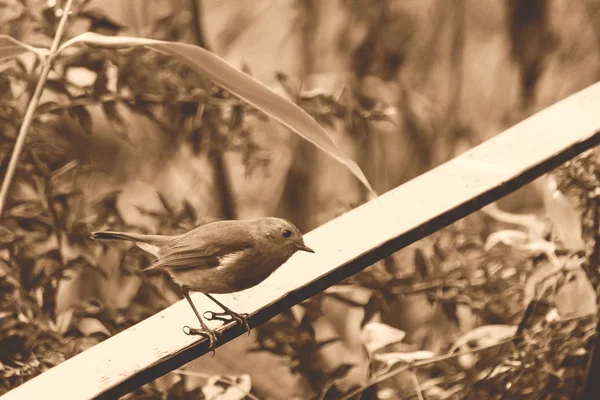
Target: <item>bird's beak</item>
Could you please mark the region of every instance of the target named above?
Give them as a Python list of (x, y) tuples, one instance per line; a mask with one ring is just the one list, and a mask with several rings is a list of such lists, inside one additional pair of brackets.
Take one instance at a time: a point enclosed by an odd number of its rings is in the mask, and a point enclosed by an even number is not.
[(299, 250), (309, 252), (311, 253), (315, 253), (315, 251), (311, 249), (311, 248), (307, 246), (303, 243), (299, 243), (301, 244), (297, 244), (298, 251)]

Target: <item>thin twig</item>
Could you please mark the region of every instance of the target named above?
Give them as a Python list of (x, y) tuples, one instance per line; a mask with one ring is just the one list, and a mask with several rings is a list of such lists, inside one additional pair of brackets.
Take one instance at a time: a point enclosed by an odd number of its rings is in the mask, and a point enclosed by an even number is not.
[(411, 376), (413, 384), (415, 388), (416, 393), (419, 400), (424, 400), (421, 387), (420, 387), (418, 379), (416, 375), (416, 371), (414, 370), (411, 371)]
[(376, 384), (386, 380), (403, 372), (447, 360), (456, 358), (463, 355), (475, 353), (504, 345), (510, 343), (514, 338), (509, 338), (497, 343), (450, 354), (446, 354), (440, 356), (403, 365), (397, 368), (391, 370), (383, 374), (376, 376), (364, 386), (357, 388), (341, 397), (340, 400), (346, 400), (362, 392), (368, 388)]
[[(234, 98), (228, 99), (224, 98), (212, 97), (203, 92), (198, 91), (193, 93), (184, 95), (178, 95), (172, 98), (159, 94), (138, 94), (134, 95), (121, 93), (109, 93), (94, 97), (86, 97), (74, 99), (67, 103), (59, 102), (55, 104), (47, 106), (43, 112), (50, 113), (82, 106), (93, 106), (105, 103), (120, 101), (134, 104), (142, 102), (150, 103), (171, 104), (175, 104), (182, 103), (186, 104), (205, 103), (220, 106), (234, 106), (245, 105), (239, 100)], [(253, 112), (252, 107), (248, 107), (248, 111)]]
[(50, 70), (64, 31), (73, 0), (68, 0), (63, 10), (63, 14), (59, 22), (55, 36), (51, 45), (49, 54), (45, 59), (41, 73), (33, 94), (27, 108), (26, 113), (15, 144), (0, 191), (0, 214), (1, 216), (7, 198), (9, 189), (21, 154), (23, 149), (28, 131), (33, 119), (35, 111), (46, 83)]
[[(210, 150), (209, 158), (212, 163), (214, 177), (217, 191), (222, 201), (222, 209), (223, 217), (227, 219), (237, 219), (237, 213), (234, 193), (233, 193), (231, 180), (228, 175), (228, 167), (224, 157), (224, 149), (218, 144)], [(202, 0), (191, 0), (191, 4), (193, 15), (193, 26), (197, 44), (206, 49), (211, 50), (203, 31), (203, 13)], [(206, 102), (199, 103), (195, 123), (200, 123), (202, 115), (204, 114)], [(211, 128), (213, 141), (218, 135), (218, 130)]]

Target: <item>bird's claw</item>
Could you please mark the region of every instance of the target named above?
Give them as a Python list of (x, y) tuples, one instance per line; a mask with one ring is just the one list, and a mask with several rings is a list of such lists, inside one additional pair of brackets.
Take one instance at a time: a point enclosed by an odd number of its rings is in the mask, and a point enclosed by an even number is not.
[(249, 314), (241, 314), (233, 312), (234, 311), (228, 312), (223, 312), (219, 313), (211, 311), (206, 311), (203, 315), (205, 319), (210, 320), (217, 320), (226, 323), (233, 321), (238, 323), (245, 328), (250, 336), (250, 329), (248, 321)]
[(221, 332), (214, 330), (209, 330), (211, 329), (206, 330), (195, 328), (185, 325), (182, 329), (185, 334), (189, 336), (199, 335), (206, 337), (209, 341), (209, 350), (211, 350), (214, 357), (215, 351), (216, 344), (221, 334)]
[(226, 323), (232, 321), (232, 317), (229, 314), (225, 313), (217, 313), (210, 311), (206, 311), (203, 313), (203, 317), (207, 320), (213, 321), (215, 320), (220, 321)]

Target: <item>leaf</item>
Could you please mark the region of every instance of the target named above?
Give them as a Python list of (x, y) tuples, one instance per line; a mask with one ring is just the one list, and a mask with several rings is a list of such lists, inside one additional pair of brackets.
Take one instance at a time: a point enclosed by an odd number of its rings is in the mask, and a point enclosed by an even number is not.
[[(71, 97), (71, 93), (68, 89), (65, 82), (64, 77), (54, 79), (48, 79), (46, 83), (45, 89), (55, 92), (57, 94), (63, 95), (69, 98)], [(60, 105), (55, 103), (56, 104), (56, 108), (60, 108)], [(37, 107), (39, 111), (39, 108), (43, 105)]]
[(416, 268), (419, 273), (421, 278), (426, 279), (429, 275), (430, 267), (429, 269), (430, 263), (427, 256), (422, 248), (417, 248), (414, 255), (414, 263)]
[(454, 343), (448, 352), (448, 354), (452, 354), (457, 350), (465, 345), (475, 342), (475, 347), (481, 347), (495, 344), (514, 336), (517, 330), (517, 326), (497, 324), (499, 325), (487, 325), (476, 328), (460, 336)]
[(179, 221), (187, 221), (191, 222), (191, 224), (195, 226), (198, 218), (196, 212), (194, 208), (189, 202), (188, 200), (184, 200), (183, 203), (183, 207), (178, 216)]
[(549, 176), (545, 179), (545, 183), (542, 187), (544, 206), (545, 210), (553, 224), (561, 240), (569, 250), (574, 251), (580, 250), (585, 248), (585, 244), (582, 235), (582, 220), (581, 215), (569, 199), (558, 189), (558, 185), (556, 181), (553, 177)]
[(476, 381), (483, 382), (488, 381), (499, 376), (501, 376), (508, 373), (513, 372), (514, 366), (508, 365), (498, 365), (491, 369), (485, 369), (480, 372), (476, 375)]
[(365, 307), (371, 296), (371, 290), (355, 285), (338, 284), (330, 287), (324, 290), (323, 294), (339, 301), (351, 307)]
[[(127, 185), (121, 191), (116, 200), (116, 209), (119, 215), (127, 225), (136, 226), (151, 231), (155, 231), (158, 227), (158, 221), (153, 217), (148, 216), (147, 212), (150, 211), (161, 213), (164, 208), (157, 193), (156, 188), (148, 184), (140, 182), (134, 182)], [(137, 207), (142, 207), (146, 212), (141, 213)]]
[(331, 344), (336, 343), (341, 341), (341, 339), (336, 337), (334, 338), (328, 339), (317, 343), (313, 346), (315, 346), (314, 350), (317, 351)]
[(441, 308), (444, 313), (448, 316), (448, 318), (458, 326), (460, 324), (459, 319), (457, 313), (457, 308), (458, 304), (456, 302), (452, 301), (443, 301), (441, 304)]
[(16, 236), (13, 232), (4, 226), (0, 224), (0, 243), (6, 244), (7, 243), (11, 243), (15, 240)]
[(94, 265), (95, 261), (92, 256), (88, 253), (88, 249), (74, 241), (66, 234), (60, 234), (59, 238), (61, 245), (61, 254), (63, 262), (66, 263), (76, 260), (81, 257), (90, 264)]
[[(79, 166), (79, 160), (71, 160), (53, 172), (51, 177), (51, 181), (54, 185), (57, 180), (62, 176), (68, 172), (73, 170)], [(84, 193), (80, 190), (76, 189), (76, 190), (69, 191), (62, 194), (68, 194), (78, 195)]]
[(121, 135), (125, 135), (127, 128), (125, 121), (121, 115), (116, 102), (110, 101), (112, 102), (103, 102), (102, 107), (105, 115), (107, 119), (113, 128), (117, 133)]
[(390, 366), (397, 363), (410, 363), (431, 358), (436, 354), (430, 351), (422, 350), (423, 351), (405, 352), (395, 352), (374, 354), (373, 358)]
[(549, 263), (540, 263), (528, 277), (524, 285), (523, 304), (525, 308), (532, 301), (541, 296), (545, 292), (547, 288), (553, 288), (557, 282), (561, 277), (560, 271), (563, 270), (564, 265)]
[(503, 243), (507, 245), (523, 244), (527, 242), (528, 237), (526, 233), (521, 231), (515, 230), (507, 230), (509, 229), (495, 232), (489, 235), (487, 239), (484, 247), (485, 251), (489, 251), (499, 243)]
[(535, 215), (531, 214), (516, 214), (503, 211), (498, 207), (496, 203), (492, 203), (481, 209), (481, 211), (498, 221), (511, 224), (519, 225), (525, 228), (531, 236), (538, 238), (543, 238), (546, 224)]
[(88, 300), (80, 300), (77, 304), (77, 308), (79, 312), (83, 315), (95, 315), (100, 313), (105, 309), (102, 303), (95, 299), (90, 299)]
[[(562, 265), (557, 266), (547, 263), (539, 265), (527, 279), (524, 290), (523, 304), (526, 308), (533, 301), (548, 293), (556, 304), (557, 309), (561, 315), (586, 315), (592, 313), (596, 313), (596, 297), (594, 289), (581, 266), (584, 262), (584, 258), (561, 258)], [(564, 281), (566, 270), (571, 278)]]
[(20, 224), (22, 223), (29, 226), (37, 222), (48, 227), (53, 226), (52, 219), (45, 210), (41, 202), (37, 201), (24, 201), (17, 205), (6, 211), (4, 216), (18, 218)]
[(61, 108), (60, 104), (54, 101), (48, 101), (38, 106), (36, 111), (38, 114), (42, 114), (48, 112), (60, 110)]
[(108, 337), (112, 336), (110, 330), (101, 322), (97, 318), (85, 317), (78, 320), (77, 327), (81, 333), (85, 336), (89, 336), (96, 333), (102, 333)]
[(62, 335), (64, 335), (70, 327), (74, 314), (74, 309), (71, 307), (62, 312), (57, 315), (55, 325), (56, 323), (56, 330)]
[(122, 48), (140, 46), (144, 46), (173, 56), (193, 69), (267, 114), (324, 151), (346, 166), (369, 190), (372, 194), (376, 195), (366, 177), (356, 163), (343, 153), (326, 130), (322, 127), (305, 111), (287, 99), (279, 95), (274, 91), (256, 79), (235, 68), (213, 53), (200, 47), (184, 43), (163, 41), (131, 37), (113, 37), (100, 35), (88, 32), (73, 38), (65, 43), (59, 48), (59, 52), (75, 44), (82, 43), (92, 46), (115, 48)]
[(539, 300), (534, 298), (527, 306), (518, 327), (516, 334), (518, 341), (522, 340), (523, 332), (531, 328), (545, 318), (548, 322), (548, 318), (553, 319), (558, 316), (556, 308), (553, 302), (543, 299)]
[(105, 279), (109, 279), (109, 277), (105, 271), (94, 263), (90, 255), (86, 254), (79, 256), (72, 260), (66, 263), (64, 270), (79, 270), (88, 269), (94, 272), (100, 273), (98, 274)]
[(282, 72), (277, 72), (275, 77), (290, 98), (297, 98), (300, 90), (296, 84), (291, 79), (288, 75)]
[(488, 237), (485, 244), (485, 250), (488, 251), (500, 243), (522, 250), (530, 252), (535, 256), (542, 254), (545, 254), (552, 264), (559, 266), (560, 263), (556, 254), (556, 244), (547, 240), (532, 238), (527, 233), (520, 231), (507, 229), (492, 233)]
[(214, 375), (208, 378), (207, 382), (201, 388), (203, 396), (202, 398), (210, 399), (231, 400), (241, 400), (247, 397), (252, 388), (252, 383), (250, 375), (244, 374), (237, 377), (233, 376), (224, 376)]
[(11, 58), (30, 52), (35, 54), (40, 57), (44, 57), (49, 54), (49, 50), (41, 48), (37, 48), (26, 44), (19, 41), (7, 35), (0, 35), (0, 60)]
[(163, 194), (157, 191), (157, 194), (166, 212), (170, 215), (174, 215), (174, 211), (167, 200), (163, 195)]
[(567, 281), (558, 291), (555, 297), (556, 307), (560, 315), (585, 315), (598, 314), (596, 303), (597, 299), (596, 293), (585, 271), (580, 266), (571, 272), (572, 278)]
[(71, 117), (72, 118), (79, 123), (83, 130), (86, 134), (91, 135), (92, 133), (92, 119), (90, 114), (87, 109), (83, 106), (76, 106), (69, 109), (68, 112)]
[(87, 18), (91, 20), (91, 25), (90, 30), (94, 31), (99, 30), (105, 30), (109, 32), (114, 32), (115, 34), (122, 30), (126, 28), (126, 26), (117, 21), (107, 14), (104, 10), (97, 8), (91, 8), (83, 11), (79, 13), (79, 17)]
[(405, 332), (392, 327), (386, 324), (375, 322), (370, 322), (363, 327), (361, 334), (361, 339), (370, 354), (390, 344), (402, 341), (406, 335)]
[(339, 365), (335, 370), (330, 373), (327, 374), (329, 379), (331, 380), (335, 380), (343, 378), (347, 375), (347, 373), (353, 368), (357, 365), (344, 363), (344, 364)]
[(352, 307), (362, 308), (366, 306), (366, 304), (362, 302), (356, 301), (352, 299), (336, 293), (330, 293), (324, 292), (324, 294), (347, 305), (347, 306)]

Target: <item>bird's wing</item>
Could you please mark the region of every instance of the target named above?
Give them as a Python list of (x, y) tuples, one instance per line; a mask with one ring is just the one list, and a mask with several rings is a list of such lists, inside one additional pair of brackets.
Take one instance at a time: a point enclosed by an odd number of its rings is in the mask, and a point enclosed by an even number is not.
[(244, 225), (234, 224), (229, 221), (218, 221), (213, 223), (201, 226), (176, 238), (164, 248), (157, 261), (145, 270), (161, 268), (176, 269), (198, 268), (203, 269), (216, 267), (222, 264), (224, 259), (255, 246), (255, 239)]

